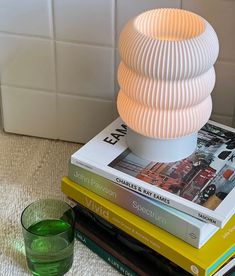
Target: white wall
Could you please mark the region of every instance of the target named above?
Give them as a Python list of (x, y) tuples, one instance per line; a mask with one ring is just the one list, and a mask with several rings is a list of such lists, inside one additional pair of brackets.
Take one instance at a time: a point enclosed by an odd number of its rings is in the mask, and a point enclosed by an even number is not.
[(201, 15), (211, 23), (217, 32), (220, 42), (220, 55), (216, 64), (217, 80), (213, 94), (213, 112), (212, 119), (231, 125), (235, 107), (235, 1), (224, 0), (64, 0), (0, 0), (0, 69), (3, 123), (5, 131), (29, 135), (81, 142), (85, 142), (93, 136), (117, 116), (115, 103), (118, 87), (116, 80), (116, 70), (118, 63), (117, 42), (120, 31), (127, 20), (145, 10), (160, 7), (171, 7), (182, 8), (193, 11)]

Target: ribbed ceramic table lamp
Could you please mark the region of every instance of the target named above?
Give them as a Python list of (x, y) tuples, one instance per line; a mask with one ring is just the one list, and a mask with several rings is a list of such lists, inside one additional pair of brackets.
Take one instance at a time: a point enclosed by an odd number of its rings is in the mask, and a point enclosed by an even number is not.
[(211, 25), (203, 18), (193, 13), (178, 9), (158, 9), (145, 12), (129, 21), (121, 32), (119, 42), (119, 50), (121, 61), (118, 70), (118, 80), (120, 87), (117, 102), (117, 106), (120, 117), (128, 125), (127, 138), (127, 144), (134, 153), (146, 159), (161, 162), (170, 162), (185, 158), (194, 152), (197, 142), (197, 132), (209, 119), (212, 107), (211, 93), (215, 83), (215, 72), (213, 66), (218, 56), (219, 46), (217, 36)]

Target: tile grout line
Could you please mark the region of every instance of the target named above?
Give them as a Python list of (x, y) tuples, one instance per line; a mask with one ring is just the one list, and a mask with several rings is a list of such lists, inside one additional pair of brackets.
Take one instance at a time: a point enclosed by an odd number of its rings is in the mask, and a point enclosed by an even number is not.
[[(66, 96), (70, 97), (79, 98), (86, 100), (92, 99), (93, 100), (109, 102), (113, 102), (113, 100), (112, 99), (104, 98), (100, 98), (89, 96), (79, 95), (71, 92), (59, 91), (58, 89), (57, 94), (58, 95)], [(48, 94), (53, 94), (56, 92), (53, 90), (47, 90), (39, 88), (27, 87), (14, 85), (6, 84), (1, 84), (1, 88), (9, 88), (22, 89), (30, 91), (35, 90), (36, 90), (43, 93)], [(0, 104), (1, 102), (1, 97), (0, 99)]]
[(40, 92), (50, 93), (51, 94), (55, 93), (55, 90), (51, 89), (36, 87), (30, 86), (26, 86), (14, 84), (5, 83), (1, 83), (1, 87), (3, 87), (10, 88), (10, 87), (18, 89), (31, 90), (36, 90)]
[[(114, 48), (113, 47), (112, 45), (108, 45), (96, 43), (78, 41), (74, 40), (70, 40), (66, 39), (65, 40), (59, 39), (54, 38), (54, 40), (56, 42), (67, 44), (78, 45), (82, 45), (90, 47), (110, 48)], [(19, 33), (8, 32), (4, 31), (0, 31), (0, 35), (5, 35), (9, 36), (18, 37), (25, 39), (32, 39), (39, 40), (50, 41), (53, 39), (52, 37), (48, 37), (44, 36), (34, 35)], [(51, 9), (50, 7), (49, 5), (49, 9)], [(49, 1), (54, 1), (52, 0), (51, 0)]]
[(54, 1), (55, 0), (50, 0), (50, 6), (49, 4), (50, 14), (50, 20), (52, 32), (53, 45), (54, 63), (54, 71), (55, 79), (54, 77), (55, 97), (55, 105), (56, 115), (55, 113), (56, 119), (55, 117), (56, 125), (56, 138), (59, 139), (59, 130), (58, 113), (59, 115), (58, 108), (58, 81), (57, 62), (57, 54), (56, 39), (55, 20)]

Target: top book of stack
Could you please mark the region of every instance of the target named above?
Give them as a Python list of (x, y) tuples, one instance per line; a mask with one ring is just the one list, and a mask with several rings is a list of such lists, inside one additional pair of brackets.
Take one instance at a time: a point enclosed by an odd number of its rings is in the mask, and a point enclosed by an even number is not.
[(198, 132), (198, 145), (196, 150), (192, 155), (185, 159), (176, 162), (168, 163), (159, 163), (148, 161), (134, 155), (127, 146), (125, 136), (127, 132), (127, 128), (120, 118), (117, 119), (71, 156), (71, 163), (80, 166), (115, 182), (119, 185), (126, 187), (143, 195), (154, 199), (188, 214), (209, 223), (222, 228), (235, 212), (235, 130), (217, 123), (209, 122)]

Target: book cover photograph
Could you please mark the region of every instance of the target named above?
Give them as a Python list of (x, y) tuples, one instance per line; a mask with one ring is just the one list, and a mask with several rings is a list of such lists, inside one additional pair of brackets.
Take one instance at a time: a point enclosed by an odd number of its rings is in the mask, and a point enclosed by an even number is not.
[(168, 163), (161, 163), (148, 161), (137, 156), (131, 152), (126, 143), (126, 139), (127, 127), (119, 117), (112, 123), (71, 156), (71, 163), (75, 165), (80, 166), (113, 181), (117, 184), (159, 201), (163, 203), (204, 221), (222, 228), (229, 219), (234, 214), (235, 208), (234, 200), (235, 192), (235, 134), (234, 129), (210, 121), (198, 132), (198, 143), (196, 151), (188, 157), (179, 161)]
[(198, 147), (196, 151), (187, 158), (177, 162), (167, 163), (160, 163), (150, 162), (134, 155), (128, 148), (109, 164), (109, 166), (167, 191), (213, 210), (219, 205), (235, 186), (235, 134), (229, 131), (208, 123), (199, 131), (198, 138)]

